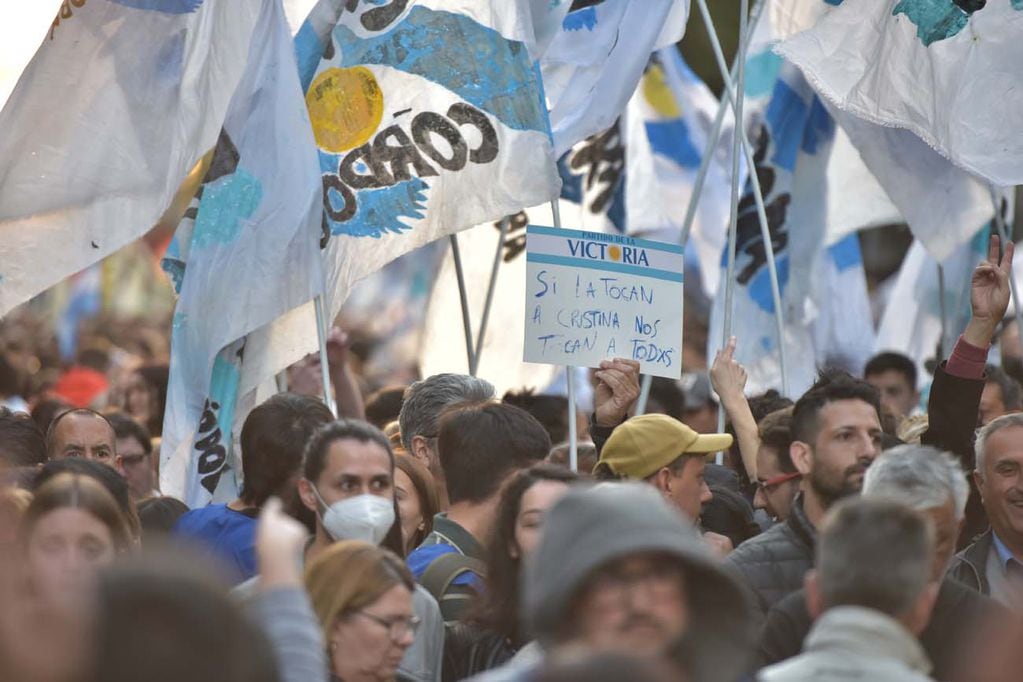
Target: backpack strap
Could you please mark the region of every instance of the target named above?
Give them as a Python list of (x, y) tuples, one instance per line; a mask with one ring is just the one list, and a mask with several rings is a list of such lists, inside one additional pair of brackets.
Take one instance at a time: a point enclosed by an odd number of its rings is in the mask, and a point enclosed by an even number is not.
[(455, 551), (440, 555), (430, 563), (421, 576), (419, 583), (439, 602), (454, 580), (464, 573), (471, 572), (485, 578), (486, 568), (485, 563), (478, 559), (461, 554)]

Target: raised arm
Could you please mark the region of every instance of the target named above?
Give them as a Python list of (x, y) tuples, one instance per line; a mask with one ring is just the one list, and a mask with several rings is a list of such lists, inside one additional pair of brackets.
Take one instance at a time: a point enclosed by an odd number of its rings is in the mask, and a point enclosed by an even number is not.
[(732, 336), (725, 348), (716, 354), (710, 373), (711, 382), (733, 427), (743, 464), (751, 481), (757, 481), (757, 472), (756, 457), (760, 444), (758, 427), (744, 393), (747, 375), (743, 366), (734, 359), (734, 353), (737, 343), (736, 337)]

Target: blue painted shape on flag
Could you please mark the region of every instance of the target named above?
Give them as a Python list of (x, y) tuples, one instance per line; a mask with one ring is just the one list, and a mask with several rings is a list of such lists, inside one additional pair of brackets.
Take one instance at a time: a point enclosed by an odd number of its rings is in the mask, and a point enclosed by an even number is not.
[(509, 40), (493, 29), (480, 24), (464, 14), (433, 10), (417, 4), (406, 18), (384, 33), (361, 39), (344, 25), (338, 25), (333, 32), (341, 57), (339, 66), (382, 65), (424, 78), (449, 90), (476, 107), (492, 115), (512, 130), (549, 132), (548, 115), (535, 93), (537, 89), (536, 74), (525, 45), (519, 41)]
[(802, 96), (798, 93), (783, 79), (779, 79), (775, 85), (770, 102), (765, 113), (765, 119), (770, 131), (774, 146), (772, 162), (790, 172), (794, 171), (798, 153), (802, 145), (806, 123), (808, 107)]
[(950, 0), (902, 0), (893, 8), (892, 16), (903, 14), (917, 26), (917, 36), (925, 46), (957, 35), (968, 23), (971, 15)]
[[(769, 269), (762, 266), (750, 280), (748, 286), (748, 296), (760, 309), (767, 313), (774, 314), (775, 311)], [(776, 259), (776, 267), (780, 294), (784, 297), (785, 289), (789, 279), (790, 261), (788, 251), (778, 255)]]
[(625, 199), (625, 182), (624, 178), (619, 182), (613, 194), (612, 200), (607, 212), (607, 216), (616, 230), (621, 233), (625, 234), (626, 228)]
[(323, 56), (326, 46), (320, 39), (310, 23), (306, 20), (294, 37), (294, 46), (301, 87), (303, 92), (307, 92), (316, 72), (318, 66)]
[(833, 139), (835, 132), (835, 123), (819, 98), (814, 94), (810, 107), (801, 147), (803, 152), (812, 155), (817, 153), (820, 145), (830, 143)]
[(242, 226), (242, 220), (249, 218), (254, 214), (260, 203), (263, 195), (262, 185), (256, 177), (239, 168), (235, 173), (219, 178), (205, 186), (195, 225), (192, 243), (193, 247), (200, 248), (216, 244), (227, 244), (236, 237)]
[(828, 253), (839, 272), (843, 272), (853, 267), (862, 266), (862, 256), (857, 234), (852, 233), (833, 245), (828, 249)]
[(747, 97), (756, 98), (768, 95), (774, 87), (784, 60), (769, 47), (766, 51), (759, 53), (747, 58), (745, 69), (745, 77), (744, 90)]
[(653, 151), (668, 158), (683, 168), (694, 169), (699, 168), (701, 161), (701, 152), (692, 141), (689, 127), (683, 118), (663, 121), (649, 121), (645, 123), (646, 132)]
[(156, 11), (169, 14), (185, 14), (194, 12), (203, 4), (204, 0), (109, 0), (117, 4), (132, 8), (145, 10)]
[(421, 220), (425, 217), (428, 185), (424, 180), (414, 177), (409, 180), (386, 187), (361, 190), (356, 193), (358, 204), (358, 218), (341, 223), (330, 221), (332, 235), (342, 234), (350, 236), (379, 238), (387, 234), (400, 234), (412, 228), (402, 220), (407, 219)]
[(596, 27), (598, 23), (598, 16), (595, 7), (591, 6), (579, 10), (573, 11), (566, 15), (562, 25), (564, 30), (569, 31), (577, 31), (582, 30), (593, 31)]

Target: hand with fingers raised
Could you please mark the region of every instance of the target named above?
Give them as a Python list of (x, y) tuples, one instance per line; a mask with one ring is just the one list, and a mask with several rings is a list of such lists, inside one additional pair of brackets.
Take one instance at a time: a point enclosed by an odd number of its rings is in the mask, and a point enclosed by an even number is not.
[(628, 415), (639, 396), (640, 390), (639, 381), (640, 365), (638, 361), (619, 358), (603, 361), (595, 375), (598, 380), (594, 395), (594, 408), (595, 424), (599, 426), (613, 428), (622, 422)]
[(971, 280), (971, 303), (972, 315), (963, 336), (966, 341), (978, 347), (985, 348), (989, 345), (1008, 308), (1011, 290), (1010, 279), (1012, 275), (1012, 261), (1014, 253), (1014, 244), (1009, 240), (1002, 249), (998, 235), (992, 235), (989, 242), (988, 257), (977, 266), (973, 272)]

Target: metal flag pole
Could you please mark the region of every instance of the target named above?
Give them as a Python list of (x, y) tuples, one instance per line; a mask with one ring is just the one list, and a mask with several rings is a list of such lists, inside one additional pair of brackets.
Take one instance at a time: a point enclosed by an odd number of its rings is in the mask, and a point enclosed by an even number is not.
[[(720, 100), (709, 137), (694, 181), (693, 190), (684, 219), (678, 242), (684, 249), (687, 245), (710, 164), (722, 134), (725, 115), (733, 99), (729, 90), (739, 65), (739, 54), (737, 54), (725, 86), (729, 96)], [(766, 5), (765, 0), (757, 2), (749, 18), (745, 40), (739, 44), (744, 48), (740, 51), (743, 58)], [(641, 385), (640, 397), (637, 403), (636, 415), (644, 414), (653, 379), (652, 375), (644, 375)], [(758, 179), (754, 178), (754, 185), (755, 196), (758, 200), (758, 217), (766, 223), (766, 216)], [(714, 44), (720, 46), (712, 23), (707, 23), (707, 30)], [(781, 357), (783, 384), (783, 392), (787, 392), (784, 366), (785, 358)], [(753, 169), (753, 164), (748, 160), (747, 165)], [(773, 248), (770, 257), (773, 263)], [(780, 311), (780, 306), (776, 305), (776, 309)], [(773, 269), (773, 265), (768, 266)]]
[(338, 408), (333, 395), (330, 378), (326, 342), (327, 344), (327, 325), (323, 295), (317, 295), (314, 300), (321, 372), (321, 376), (324, 392), (324, 402), (336, 419), (338, 415)]
[(468, 365), (470, 374), (475, 376), (475, 368), (476, 364), (467, 296), (464, 274), (457, 237), (454, 233), (449, 238), (459, 291)]
[(937, 267), (937, 271), (939, 298), (940, 326), (941, 330), (937, 352), (937, 361), (940, 363), (945, 356), (945, 352), (947, 335), (946, 288), (945, 290), (944, 270), (942, 264), (938, 262)]
[[(566, 384), (568, 404), (569, 446), (569, 458), (570, 468), (575, 473), (578, 469), (578, 455), (576, 425), (576, 419), (577, 409), (573, 366), (566, 366)], [(554, 225), (558, 229), (562, 228), (559, 203), (556, 197), (551, 203), (552, 214)]]
[[(772, 296), (778, 344), (782, 394), (788, 395), (787, 366), (787, 354), (784, 341), (784, 319), (775, 256), (760, 182), (755, 170), (754, 157), (744, 126), (736, 125), (735, 129), (740, 138), (741, 145), (748, 170), (762, 239), (764, 245)], [(737, 114), (738, 121), (740, 110), (736, 101), (737, 95), (732, 93), (734, 84), (728, 70), (721, 45), (716, 33), (706, 0), (698, 0), (698, 5), (709, 35), (712, 47), (720, 72), (725, 84), (724, 91)]]
[[(990, 192), (994, 209), (994, 218), (1001, 242), (1001, 248), (1002, 252), (1011, 239), (1002, 211), (1002, 199), (1001, 194), (993, 185), (989, 185)], [(1013, 303), (1015, 317), (1018, 331), (1023, 339), (1023, 313), (1014, 271), (1010, 271), (1009, 280)]]
[[(736, 237), (740, 188), (740, 154), (742, 150), (740, 133), (733, 136), (732, 160), (731, 199), (728, 238), (728, 255), (725, 285), (725, 305), (721, 342), (721, 348), (725, 347), (731, 335), (732, 327), (733, 301), (735, 278)], [(748, 17), (748, 0), (740, 0), (739, 51), (737, 58), (737, 91), (734, 99), (735, 127), (738, 132), (742, 128), (744, 95), (745, 71), (744, 67)], [(725, 414), (723, 408), (719, 408), (718, 421), (718, 432), (724, 431)], [(723, 453), (718, 452), (716, 459), (718, 464), (723, 464)]]
[(500, 232), (489, 281), (487, 291), (470, 370), (470, 374), (475, 376), (478, 371), (489, 318), (496, 287), (496, 283), (503, 254), (505, 239), (509, 230), (511, 219), (505, 216), (500, 223)]
[[(698, 200), (702, 193), (709, 167), (722, 133), (725, 114), (729, 107), (729, 101), (723, 98), (719, 102), (713, 126), (694, 183), (694, 188), (680, 234), (679, 244), (686, 248), (695, 218)], [(745, 37), (740, 36), (740, 49), (733, 63), (730, 74), (732, 80), (737, 75), (740, 55), (744, 58), (755, 28), (759, 21), (767, 4), (766, 0), (760, 0), (755, 6), (749, 20), (749, 27)], [(708, 26), (708, 33), (715, 36), (713, 26)]]

